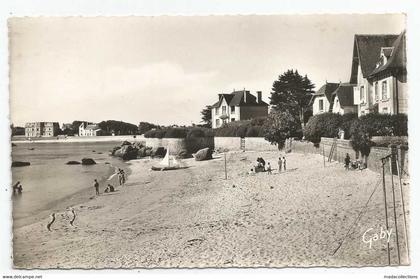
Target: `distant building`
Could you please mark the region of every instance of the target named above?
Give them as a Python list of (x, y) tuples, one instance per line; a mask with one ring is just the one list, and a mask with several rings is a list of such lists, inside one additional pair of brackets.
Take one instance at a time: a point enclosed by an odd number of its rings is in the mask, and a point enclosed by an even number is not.
[(336, 91), (340, 84), (338, 83), (331, 83), (327, 82), (313, 95), (312, 100), (313, 115), (314, 115), (327, 112), (332, 112), (333, 98), (333, 93)]
[(212, 106), (212, 128), (216, 128), (220, 127), (225, 123), (227, 123), (242, 120), (247, 120), (252, 119), (258, 117), (263, 117), (268, 115), (268, 104), (262, 101), (262, 92), (257, 90), (257, 97), (251, 94), (250, 91), (242, 90), (240, 91), (235, 91), (229, 94), (218, 94), (219, 98), (217, 102)]
[(354, 85), (352, 84), (346, 84), (342, 83), (344, 84), (339, 84), (338, 88), (332, 93), (332, 101), (333, 99), (332, 108), (332, 112), (335, 113), (343, 114), (352, 113), (357, 113), (357, 105), (354, 104)]
[(25, 136), (29, 138), (38, 137), (53, 137), (58, 135), (59, 129), (59, 123), (57, 122), (30, 122), (25, 124)]
[(354, 91), (354, 100), (356, 105), (358, 105), (358, 112), (359, 116), (376, 111), (380, 113), (387, 113), (391, 114), (402, 113), (407, 113), (408, 103), (406, 80), (407, 73), (406, 68), (406, 41), (405, 31), (398, 35), (355, 35), (354, 39), (352, 69), (351, 74), (350, 83), (355, 84)]
[(100, 136), (104, 134), (97, 124), (96, 124), (84, 122), (80, 124), (79, 129), (79, 136)]

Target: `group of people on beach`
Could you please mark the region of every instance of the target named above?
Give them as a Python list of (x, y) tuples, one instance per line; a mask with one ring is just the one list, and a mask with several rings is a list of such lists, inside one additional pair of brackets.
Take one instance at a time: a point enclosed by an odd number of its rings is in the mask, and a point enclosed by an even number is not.
[(18, 194), (22, 194), (23, 190), (23, 186), (22, 186), (20, 181), (16, 181), (18, 182), (12, 186), (13, 194), (14, 195)]
[[(119, 168), (118, 169), (114, 175), (116, 174), (118, 177), (118, 182), (120, 186), (124, 186), (124, 185), (126, 181), (126, 175), (123, 169)], [(115, 192), (115, 188), (112, 184), (108, 183), (107, 187), (105, 188), (104, 193)], [(94, 178), (94, 183), (95, 193), (97, 196), (100, 195), (99, 187), (99, 183), (96, 178), (95, 180)]]
[[(270, 162), (267, 162), (267, 166), (265, 160), (261, 157), (259, 157), (258, 156), (256, 165), (250, 170), (249, 174), (253, 174), (259, 172), (267, 172), (268, 175), (272, 174), (272, 168)], [(283, 155), (283, 157), (279, 157), (278, 162), (278, 168), (279, 174), (282, 170), (286, 171), (286, 159)]]

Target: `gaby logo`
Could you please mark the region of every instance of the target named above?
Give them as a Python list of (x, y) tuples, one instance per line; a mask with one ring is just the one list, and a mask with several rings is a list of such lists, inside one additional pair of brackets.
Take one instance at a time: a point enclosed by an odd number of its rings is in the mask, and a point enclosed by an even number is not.
[(377, 241), (379, 240), (386, 239), (387, 243), (389, 243), (392, 232), (392, 228), (388, 231), (389, 230), (384, 230), (381, 225), (379, 234), (374, 232), (373, 233), (373, 228), (369, 228), (369, 229), (365, 231), (362, 237), (362, 241), (365, 243), (369, 243), (369, 248), (373, 247), (372, 246), (372, 243)]

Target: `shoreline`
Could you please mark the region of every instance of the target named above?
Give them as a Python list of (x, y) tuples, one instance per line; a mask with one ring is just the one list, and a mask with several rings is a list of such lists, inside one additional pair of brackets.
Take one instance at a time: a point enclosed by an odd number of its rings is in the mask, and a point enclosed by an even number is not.
[(58, 138), (60, 139), (54, 138), (38, 138), (31, 140), (24, 138), (20, 139), (14, 138), (16, 139), (11, 139), (10, 143), (16, 144), (23, 143), (70, 143), (93, 142), (120, 142), (127, 141), (134, 142), (145, 141), (143, 135), (136, 135), (136, 138), (133, 137), (133, 135), (126, 135), (122, 136), (108, 136), (86, 137), (76, 137)]

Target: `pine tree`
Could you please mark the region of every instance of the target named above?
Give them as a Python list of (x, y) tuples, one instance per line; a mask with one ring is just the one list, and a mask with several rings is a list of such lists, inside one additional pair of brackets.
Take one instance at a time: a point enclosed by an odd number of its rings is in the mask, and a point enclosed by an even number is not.
[(286, 110), (299, 119), (303, 130), (305, 121), (305, 114), (310, 108), (309, 104), (313, 94), (314, 85), (307, 76), (301, 76), (297, 70), (288, 70), (279, 76), (278, 80), (274, 81), (270, 99), (270, 103), (275, 110), (279, 110), (281, 111)]

